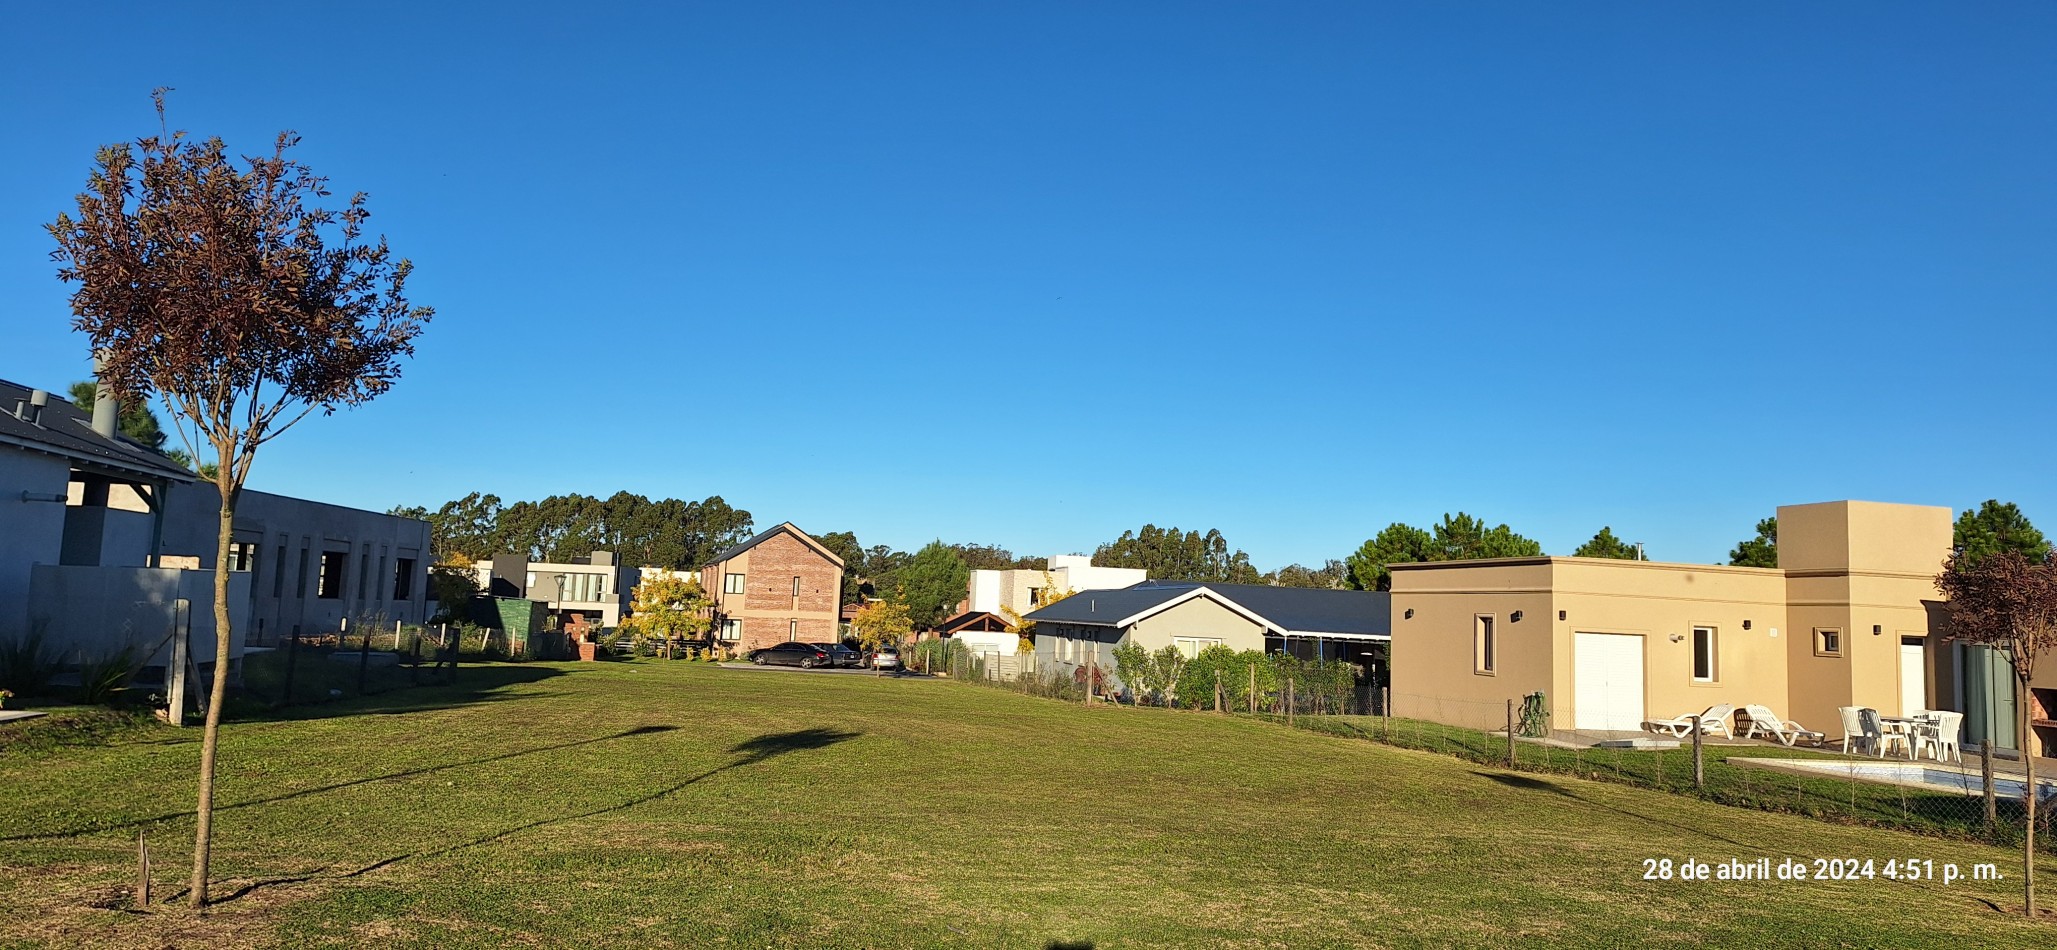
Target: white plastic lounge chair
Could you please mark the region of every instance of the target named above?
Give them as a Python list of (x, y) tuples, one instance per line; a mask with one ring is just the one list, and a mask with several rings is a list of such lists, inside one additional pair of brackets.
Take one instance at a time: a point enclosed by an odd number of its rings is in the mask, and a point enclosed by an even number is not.
[(1645, 730), (1678, 738), (1685, 738), (1692, 734), (1695, 723), (1699, 724), (1701, 736), (1733, 737), (1725, 721), (1734, 713), (1734, 706), (1727, 704), (1721, 704), (1710, 707), (1701, 714), (1687, 714), (1668, 720), (1647, 720), (1642, 725)]
[(1802, 739), (1818, 746), (1826, 739), (1824, 734), (1806, 729), (1796, 722), (1782, 720), (1766, 706), (1749, 704), (1743, 708), (1752, 723), (1742, 738), (1754, 738), (1761, 735), (1770, 737), (1789, 747)]

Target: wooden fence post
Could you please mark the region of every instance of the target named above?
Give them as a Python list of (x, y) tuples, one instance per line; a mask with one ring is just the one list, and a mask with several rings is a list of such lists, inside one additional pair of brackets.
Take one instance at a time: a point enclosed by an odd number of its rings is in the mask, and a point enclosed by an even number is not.
[(1515, 767), (1516, 761), (1515, 700), (1509, 699), (1506, 703), (1507, 729), (1507, 762), (1510, 769)]
[(135, 895), (137, 908), (146, 908), (150, 905), (152, 897), (151, 865), (145, 830), (138, 830), (138, 879)]
[(1224, 712), (1224, 691), (1221, 679), (1221, 671), (1217, 668), (1214, 672), (1214, 711), (1218, 713)]
[(1984, 819), (1986, 826), (1991, 828), (1996, 822), (1996, 807), (1994, 785), (1994, 768), (1992, 760), (1992, 745), (1989, 739), (1982, 739), (1980, 745)]
[(1249, 679), (1248, 698), (1249, 711), (1253, 716), (1257, 713), (1256, 668), (1254, 663), (1248, 667)]
[(1695, 717), (1692, 734), (1692, 756), (1693, 778), (1696, 790), (1704, 790), (1705, 784), (1705, 776), (1702, 739), (1703, 733), (1702, 724), (1699, 719)]

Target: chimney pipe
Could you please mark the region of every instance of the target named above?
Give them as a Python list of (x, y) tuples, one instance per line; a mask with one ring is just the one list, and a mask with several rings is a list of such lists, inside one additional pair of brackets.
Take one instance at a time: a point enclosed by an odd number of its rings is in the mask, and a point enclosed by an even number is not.
[(105, 438), (112, 439), (116, 437), (118, 428), (119, 406), (108, 387), (101, 380), (104, 363), (103, 359), (96, 355), (94, 362), (95, 378), (94, 400), (92, 408), (92, 428), (95, 433)]
[(46, 391), (39, 389), (33, 389), (28, 401), (28, 409), (25, 421), (38, 426), (42, 425), (40, 419), (43, 409), (47, 406), (49, 395)]

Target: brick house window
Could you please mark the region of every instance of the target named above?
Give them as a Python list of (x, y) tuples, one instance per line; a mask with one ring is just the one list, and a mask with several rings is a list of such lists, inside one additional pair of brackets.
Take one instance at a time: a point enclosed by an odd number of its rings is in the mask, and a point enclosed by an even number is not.
[(798, 620), (789, 620), (789, 641), (798, 641)]
[(794, 576), (792, 579), (792, 595), (797, 598), (801, 595), (801, 576)]
[(731, 642), (740, 640), (742, 631), (742, 621), (738, 619), (726, 619), (722, 621), (719, 635), (722, 640)]
[(728, 594), (741, 594), (745, 592), (745, 575), (738, 573), (729, 573), (724, 576), (724, 592)]

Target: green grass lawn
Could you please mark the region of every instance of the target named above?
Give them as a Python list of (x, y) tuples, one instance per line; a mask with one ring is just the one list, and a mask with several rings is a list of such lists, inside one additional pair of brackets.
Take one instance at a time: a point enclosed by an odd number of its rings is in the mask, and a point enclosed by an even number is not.
[[(224, 729), (215, 893), (230, 898), (207, 917), (126, 909), (137, 831), (147, 829), (157, 855), (159, 896), (182, 890), (198, 732), (139, 723), (75, 731), (75, 739), (0, 742), (0, 946), (261, 946), (498, 947), (510, 945), (830, 947), (1809, 946), (2053, 946), (2057, 931), (1996, 910), (2018, 902), (2018, 857), (1994, 847), (1731, 807), (1570, 775), (1511, 774), (1491, 766), (1235, 717), (1071, 705), (941, 681), (755, 671), (650, 661), (467, 666), (458, 683), (283, 710)], [(1768, 857), (1996, 862), (2005, 882), (1812, 881), (1762, 883), (1643, 881), (1644, 858), (1723, 860)]]

